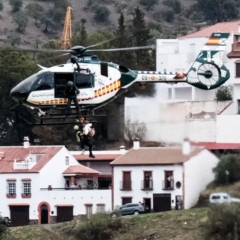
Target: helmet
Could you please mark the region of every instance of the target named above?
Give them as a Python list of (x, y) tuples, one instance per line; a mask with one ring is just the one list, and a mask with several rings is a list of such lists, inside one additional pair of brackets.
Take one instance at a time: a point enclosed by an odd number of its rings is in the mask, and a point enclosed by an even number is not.
[(69, 86), (73, 86), (73, 82), (72, 81), (68, 81), (67, 84)]
[(75, 125), (74, 128), (74, 130), (79, 130), (79, 126), (77, 125)]

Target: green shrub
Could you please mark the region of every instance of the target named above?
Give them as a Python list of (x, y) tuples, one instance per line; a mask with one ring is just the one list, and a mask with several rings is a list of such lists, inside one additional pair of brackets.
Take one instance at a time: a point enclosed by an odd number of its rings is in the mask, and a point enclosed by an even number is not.
[(165, 5), (173, 9), (175, 13), (180, 13), (182, 8), (181, 3), (179, 0), (164, 0), (163, 3)]
[(209, 235), (210, 235), (208, 239), (214, 236), (215, 238), (213, 239), (224, 240), (240, 239), (235, 237), (239, 236), (240, 236), (240, 204), (232, 204), (230, 205), (226, 204), (222, 204), (220, 205), (212, 205), (209, 210), (208, 213), (208, 220), (206, 225)]
[(103, 22), (107, 21), (109, 17), (110, 13), (109, 9), (106, 7), (102, 5), (98, 5), (97, 7), (96, 5), (95, 15), (94, 17), (96, 21)]
[[(0, 224), (0, 239), (2, 239), (1, 236), (5, 233), (6, 229), (6, 225)], [(2, 218), (0, 215), (0, 222), (2, 222)]]
[[(224, 184), (225, 183), (232, 183), (237, 181), (240, 180), (240, 162), (237, 156), (238, 155), (231, 154), (229, 154), (222, 157), (217, 165), (213, 170), (213, 171), (215, 175), (215, 179), (216, 183)], [(228, 171), (228, 175), (226, 175), (226, 171)]]
[(216, 100), (219, 101), (223, 101), (232, 100), (231, 89), (227, 86), (222, 86), (220, 87), (219, 87), (216, 93)]
[(165, 9), (164, 7), (161, 13), (163, 17), (164, 20), (168, 22), (173, 22), (175, 18), (175, 14), (173, 9), (169, 7), (165, 7)]
[(91, 216), (90, 219), (86, 220), (86, 222), (78, 228), (75, 234), (76, 238), (76, 239), (87, 240), (108, 240), (113, 238), (115, 232), (121, 229), (122, 225), (122, 223), (121, 218), (115, 218), (117, 219), (112, 218), (110, 214), (108, 213), (98, 213)]
[(0, 11), (2, 11), (4, 6), (3, 5), (3, 4), (0, 0)]

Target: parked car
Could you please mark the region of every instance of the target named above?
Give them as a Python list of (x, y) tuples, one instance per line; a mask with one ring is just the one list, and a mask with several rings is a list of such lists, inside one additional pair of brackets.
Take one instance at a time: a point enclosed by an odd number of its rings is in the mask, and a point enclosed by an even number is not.
[(119, 209), (112, 212), (112, 217), (117, 217), (119, 215), (123, 215), (121, 216), (128, 215), (136, 215), (146, 213), (150, 212), (149, 211), (149, 207), (143, 203), (128, 203), (119, 208)]
[(230, 194), (223, 192), (219, 192), (217, 193), (212, 193), (209, 198), (210, 203), (215, 203), (219, 204), (224, 203), (236, 203), (240, 202), (240, 199), (232, 197)]
[(8, 227), (12, 226), (12, 224), (11, 220), (7, 217), (2, 217), (1, 220), (1, 224), (6, 225)]

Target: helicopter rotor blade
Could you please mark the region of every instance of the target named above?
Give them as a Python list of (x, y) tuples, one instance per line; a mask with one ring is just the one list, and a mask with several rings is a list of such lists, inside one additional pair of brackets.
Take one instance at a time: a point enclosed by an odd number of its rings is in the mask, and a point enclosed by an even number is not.
[(31, 52), (48, 53), (54, 53), (58, 52), (61, 53), (74, 53), (74, 51), (70, 49), (68, 50), (63, 50), (47, 49), (43, 49), (27, 48), (23, 48), (9, 47), (5, 46), (7, 47), (1, 47), (0, 50), (1, 52), (1, 50), (13, 52)]
[(155, 46), (154, 45), (150, 45), (148, 46), (144, 46), (132, 47), (120, 48), (104, 49), (91, 49), (87, 50), (87, 52), (102, 51), (102, 52), (106, 51), (104, 52), (117, 51), (122, 51), (133, 50), (148, 49), (155, 49)]
[(51, 57), (37, 61), (40, 62), (45, 62), (58, 59), (59, 58), (64, 57), (69, 55), (71, 53), (66, 53), (59, 55), (52, 57)]
[(105, 43), (110, 42), (117, 39), (118, 38), (113, 38), (109, 40), (105, 40), (99, 43), (91, 45), (85, 48), (85, 49), (89, 49), (95, 47), (96, 47)]

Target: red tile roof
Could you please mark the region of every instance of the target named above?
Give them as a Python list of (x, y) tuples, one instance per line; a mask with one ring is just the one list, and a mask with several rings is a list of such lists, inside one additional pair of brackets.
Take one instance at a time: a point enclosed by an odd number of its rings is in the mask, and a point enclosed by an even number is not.
[(118, 157), (122, 155), (123, 154), (95, 154), (95, 158), (88, 158), (90, 157), (86, 154), (82, 155), (80, 154), (76, 154), (78, 155), (72, 155), (79, 161), (112, 161), (114, 160)]
[(204, 28), (201, 30), (194, 33), (189, 34), (179, 38), (180, 39), (189, 38), (206, 37), (206, 38), (210, 37), (213, 32), (225, 32), (227, 33), (236, 32), (238, 31), (238, 27), (240, 23), (239, 19), (238, 21), (230, 22), (226, 22), (218, 23), (214, 25)]
[(79, 165), (70, 166), (62, 173), (65, 174), (99, 174), (101, 173), (88, 167), (82, 166), (84, 165), (79, 164)]
[[(32, 173), (39, 172), (63, 147), (64, 146), (30, 146), (29, 148), (25, 148), (20, 146), (12, 146), (10, 147), (0, 147), (0, 152), (4, 152), (4, 156), (0, 161), (0, 173), (25, 173), (27, 172)], [(20, 169), (14, 170), (13, 167), (14, 160), (16, 160), (16, 162), (20, 162), (26, 159), (30, 154), (43, 154), (43, 155), (33, 167), (34, 168), (23, 170), (25, 169)]]
[(194, 142), (192, 143), (191, 144), (191, 145), (196, 146), (202, 146), (209, 150), (213, 150), (230, 149), (240, 149), (240, 143), (224, 143), (208, 142), (197, 142), (199, 143)]
[(232, 51), (226, 55), (228, 56), (226, 57), (231, 58), (240, 58), (240, 51)]
[(141, 148), (137, 150), (133, 149), (129, 151), (125, 154), (117, 158), (117, 159), (110, 163), (112, 165), (162, 165), (177, 164), (181, 164), (187, 161), (192, 157), (196, 155), (205, 148), (197, 148), (193, 149), (189, 155), (184, 155), (182, 152), (182, 148), (166, 147), (159, 147), (157, 148)]

